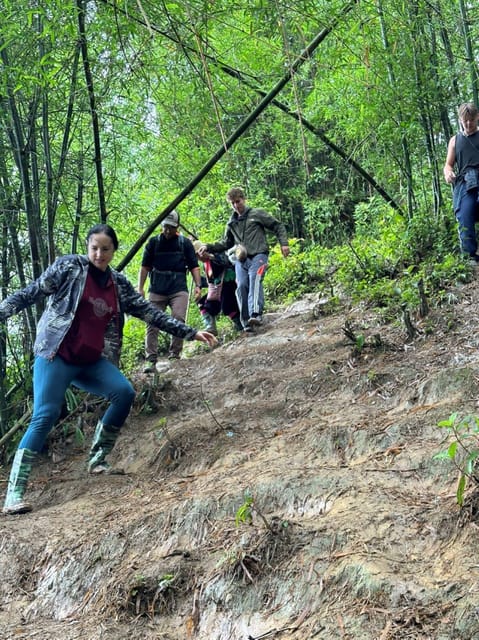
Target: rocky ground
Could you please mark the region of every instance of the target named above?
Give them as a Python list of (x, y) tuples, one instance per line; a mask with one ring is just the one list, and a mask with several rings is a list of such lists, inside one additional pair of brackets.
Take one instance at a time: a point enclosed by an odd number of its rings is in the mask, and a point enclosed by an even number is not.
[[(134, 380), (139, 399), (112, 457), (126, 475), (90, 477), (85, 474), (85, 459), (94, 424), (87, 420), (85, 443), (59, 438), (33, 474), (29, 495), (36, 507), (31, 514), (0, 518), (0, 638), (5, 639), (75, 640), (199, 640), (318, 639), (379, 640), (400, 639), (442, 640), (479, 638), (479, 575), (476, 494), (474, 487), (467, 488), (465, 507), (459, 510), (455, 497), (458, 474), (451, 464), (434, 458), (444, 447), (444, 431), (436, 426), (455, 412), (463, 416), (477, 412), (479, 348), (479, 295), (475, 281), (450, 291), (444, 303), (422, 319), (411, 318), (417, 333), (411, 341), (401, 320), (386, 325), (376, 313), (348, 306), (330, 313), (328, 302), (312, 295), (279, 312), (266, 314), (265, 323), (254, 335), (227, 340), (211, 352), (199, 350), (152, 377), (139, 373)], [(8, 469), (2, 469), (1, 484), (4, 493)]]

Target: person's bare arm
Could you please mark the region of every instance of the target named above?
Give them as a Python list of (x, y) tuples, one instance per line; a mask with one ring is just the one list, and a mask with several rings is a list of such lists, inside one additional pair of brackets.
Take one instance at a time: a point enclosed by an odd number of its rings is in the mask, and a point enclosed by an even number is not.
[(448, 146), (446, 161), (443, 169), (445, 181), (449, 184), (453, 184), (456, 178), (454, 170), (454, 166), (456, 158), (455, 155), (455, 144), (456, 138), (454, 135), (450, 140)]
[(201, 273), (199, 267), (195, 267), (195, 268), (190, 269), (192, 277), (195, 283), (196, 288), (202, 289), (201, 288)]
[(202, 289), (201, 284), (201, 274), (199, 266), (194, 268), (190, 269), (190, 272), (195, 283), (195, 289), (194, 296), (196, 300), (200, 298)]
[(150, 270), (146, 267), (142, 266), (140, 268), (138, 280), (138, 291), (144, 298), (145, 296), (144, 287), (146, 279)]

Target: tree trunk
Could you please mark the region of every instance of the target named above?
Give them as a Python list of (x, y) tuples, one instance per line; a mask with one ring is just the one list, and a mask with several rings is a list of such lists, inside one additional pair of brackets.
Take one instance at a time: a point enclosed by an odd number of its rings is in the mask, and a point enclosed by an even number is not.
[(459, 4), (461, 19), (461, 27), (464, 38), (464, 43), (466, 54), (466, 58), (469, 68), (471, 83), (471, 92), (473, 97), (473, 101), (476, 105), (479, 103), (478, 96), (478, 73), (475, 61), (474, 49), (473, 48), (469, 26), (469, 21), (466, 6), (463, 0), (459, 0)]
[[(56, 179), (53, 185), (51, 214), (48, 219), (49, 228), (52, 234), (54, 229), (59, 196), (61, 179), (64, 173), (67, 158), (67, 154), (70, 146), (70, 135), (72, 124), (73, 114), (73, 110), (77, 88), (78, 69), (80, 53), (80, 46), (76, 46), (72, 67), (69, 97), (64, 129), (60, 156)], [(81, 173), (78, 177), (78, 181), (82, 181), (83, 177)]]
[(78, 24), (80, 39), (80, 44), (83, 62), (84, 72), (89, 99), (94, 141), (95, 156), (94, 160), (96, 169), (98, 194), (100, 213), (100, 219), (103, 224), (107, 222), (107, 215), (103, 178), (101, 149), (99, 127), (99, 122), (96, 104), (96, 99), (93, 84), (93, 80), (88, 53), (85, 26), (85, 4), (84, 0), (77, 0), (78, 18)]
[[(384, 49), (389, 82), (393, 91), (397, 92), (397, 84), (394, 69), (391, 62), (393, 55), (389, 43), (389, 39), (387, 33), (387, 29), (384, 17), (383, 5), (382, 0), (377, 0), (377, 8), (380, 24), (381, 36), (382, 44)], [(403, 153), (403, 171), (406, 182), (407, 204), (408, 218), (412, 217), (414, 209), (414, 193), (412, 177), (412, 169), (411, 165), (409, 147), (406, 135), (401, 135), (401, 145)], [(399, 106), (398, 111), (399, 121), (404, 120)]]
[[(41, 237), (37, 222), (37, 213), (33, 194), (29, 163), (29, 148), (25, 142), (20, 115), (17, 106), (14, 92), (8, 77), (6, 83), (7, 101), (10, 120), (9, 133), (14, 157), (19, 173), (22, 187), (24, 203), (28, 222), (29, 245), (32, 264), (33, 277), (37, 278), (42, 272), (42, 263), (39, 243)], [(10, 66), (4, 42), (0, 42), (0, 56), (6, 70), (8, 70)], [(34, 122), (34, 111), (37, 107), (34, 103), (29, 113), (30, 123)]]

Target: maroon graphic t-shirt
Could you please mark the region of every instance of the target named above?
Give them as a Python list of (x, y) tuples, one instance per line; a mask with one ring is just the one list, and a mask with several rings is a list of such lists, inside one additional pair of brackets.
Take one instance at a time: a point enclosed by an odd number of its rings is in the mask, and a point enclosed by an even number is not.
[(115, 288), (110, 275), (105, 284), (98, 278), (92, 276), (92, 269), (87, 276), (85, 287), (72, 324), (60, 346), (58, 353), (63, 359), (72, 364), (91, 364), (97, 361), (101, 357), (104, 346), (104, 339), (106, 328), (112, 318), (117, 312), (117, 302)]

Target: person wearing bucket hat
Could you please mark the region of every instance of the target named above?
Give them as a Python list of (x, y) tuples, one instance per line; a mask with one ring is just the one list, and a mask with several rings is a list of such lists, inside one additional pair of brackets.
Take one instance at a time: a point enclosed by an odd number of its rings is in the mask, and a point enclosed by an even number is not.
[(216, 320), (220, 312), (229, 317), (235, 329), (240, 332), (243, 328), (240, 319), (239, 311), (235, 293), (236, 291), (235, 271), (232, 263), (225, 252), (214, 254), (202, 251), (199, 257), (199, 252), (205, 245), (197, 239), (192, 243), (198, 256), (203, 264), (204, 284), (207, 289), (206, 294), (194, 296), (206, 330), (217, 336)]
[(274, 234), (281, 248), (282, 255), (286, 258), (289, 254), (289, 247), (287, 233), (284, 225), (262, 209), (247, 206), (244, 189), (235, 186), (227, 192), (226, 199), (234, 210), (227, 224), (223, 239), (215, 243), (208, 243), (199, 252), (199, 256), (206, 252), (215, 253), (226, 251), (234, 248), (236, 280), (237, 287), (236, 292), (242, 325), (245, 331), (250, 332), (257, 326), (261, 325), (264, 306), (264, 296), (263, 281), (268, 265), (269, 245), (267, 239), (267, 232)]
[[(199, 295), (201, 291), (201, 276), (197, 257), (192, 243), (189, 239), (178, 233), (180, 219), (177, 211), (173, 209), (162, 221), (162, 232), (150, 238), (145, 247), (142, 258), (138, 281), (138, 292), (145, 297), (145, 283), (149, 277), (149, 287), (148, 298), (160, 311), (166, 311), (169, 307), (172, 317), (183, 322), (185, 321), (189, 297), (186, 272), (190, 272), (195, 283), (195, 295)], [(159, 330), (152, 324), (147, 324), (145, 341), (146, 373), (154, 372), (158, 356), (158, 340)], [(169, 359), (179, 359), (183, 346), (183, 339), (173, 336), (169, 348)]]

